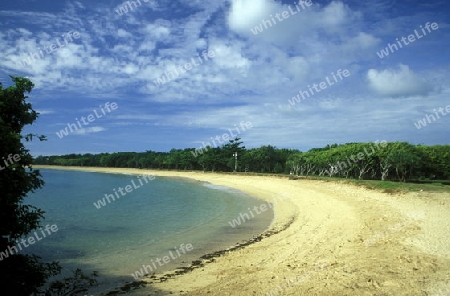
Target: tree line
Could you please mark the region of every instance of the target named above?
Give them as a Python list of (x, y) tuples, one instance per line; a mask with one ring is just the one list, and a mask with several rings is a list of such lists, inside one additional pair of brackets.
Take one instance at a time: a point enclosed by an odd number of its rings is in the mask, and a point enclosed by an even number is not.
[(233, 171), (242, 172), (286, 174), (300, 176), (323, 176), (375, 180), (391, 180), (404, 182), (417, 179), (432, 179), (446, 180), (450, 179), (450, 145), (436, 145), (432, 146), (418, 145), (413, 145), (406, 142), (389, 142), (333, 144), (303, 152), (296, 149), (280, 149), (269, 145), (258, 148), (246, 149), (240, 138), (235, 138), (220, 147), (210, 148), (202, 152), (195, 148), (173, 149), (168, 152), (147, 151), (143, 152), (126, 152), (91, 154), (71, 154), (59, 156), (39, 156), (34, 159), (34, 164), (68, 166), (85, 166), (131, 168), (177, 170), (199, 170), (217, 172), (229, 172)]

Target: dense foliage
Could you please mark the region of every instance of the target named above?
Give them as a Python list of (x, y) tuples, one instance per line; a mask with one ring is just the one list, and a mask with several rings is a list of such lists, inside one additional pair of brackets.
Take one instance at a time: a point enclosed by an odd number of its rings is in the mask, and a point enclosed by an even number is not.
[(413, 179), (438, 179), (445, 180), (450, 179), (450, 145), (439, 145), (433, 146), (413, 145), (404, 142), (358, 143), (337, 144), (329, 145), (323, 148), (315, 148), (305, 152), (289, 149), (278, 149), (272, 146), (264, 146), (252, 149), (246, 149), (237, 137), (221, 147), (214, 148), (208, 147), (207, 151), (200, 151), (192, 148), (182, 149), (173, 149), (169, 152), (156, 152), (152, 151), (91, 154), (72, 154), (60, 156), (40, 156), (36, 158), (35, 163), (40, 164), (70, 166), (88, 166), (134, 168), (189, 170), (217, 171), (228, 172), (233, 171), (235, 166), (235, 158), (233, 154), (237, 152), (237, 172), (280, 173), (299, 175), (313, 175), (363, 179), (407, 181)]
[[(13, 295), (29, 295), (39, 290), (49, 277), (58, 274), (61, 268), (55, 263), (39, 263), (39, 257), (30, 255), (19, 254), (20, 250), (17, 245), (17, 241), (40, 227), (40, 221), (43, 216), (43, 211), (33, 206), (24, 204), (23, 201), (27, 194), (41, 187), (44, 183), (40, 177), (39, 171), (33, 170), (31, 166), (32, 160), (29, 150), (25, 149), (22, 140), (31, 140), (34, 135), (21, 135), (24, 126), (31, 124), (37, 119), (37, 114), (32, 108), (31, 104), (27, 103), (25, 93), (29, 93), (34, 85), (27, 78), (12, 77), (15, 84), (5, 89), (0, 82), (0, 137), (2, 141), (0, 148), (0, 156), (2, 160), (0, 164), (0, 245), (1, 258), (0, 263), (0, 284), (2, 291), (8, 291)], [(43, 141), (45, 137), (38, 137)]]

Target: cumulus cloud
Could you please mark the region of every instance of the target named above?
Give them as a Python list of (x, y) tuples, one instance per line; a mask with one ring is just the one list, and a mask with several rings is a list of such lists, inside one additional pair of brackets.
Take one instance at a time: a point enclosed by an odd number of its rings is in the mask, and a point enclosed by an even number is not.
[[(121, 18), (110, 6), (92, 5), (81, 11), (77, 5), (67, 12), (54, 14), (7, 11), (0, 11), (0, 18), (6, 26), (0, 33), (0, 49), (3, 54), (0, 71), (29, 76), (36, 85), (35, 94), (46, 100), (37, 106), (44, 112), (55, 109), (54, 114), (46, 116), (48, 120), (59, 120), (55, 114), (67, 114), (81, 104), (92, 104), (92, 99), (102, 100), (116, 98), (129, 108), (110, 125), (125, 127), (129, 125), (174, 127), (185, 135), (189, 133), (204, 133), (203, 128), (227, 128), (232, 124), (245, 120), (251, 121), (255, 127), (245, 135), (245, 142), (267, 144), (268, 139), (279, 145), (294, 147), (300, 139), (311, 139), (307, 145), (319, 145), (337, 139), (355, 141), (347, 136), (349, 130), (366, 135), (369, 121), (373, 132), (384, 131), (386, 123), (391, 127), (401, 119), (408, 130), (411, 116), (425, 102), (419, 97), (410, 98), (405, 112), (402, 100), (392, 101), (391, 97), (429, 93), (430, 86), (406, 66), (397, 67), (391, 59), (383, 59), (383, 69), (369, 66), (381, 62), (375, 53), (381, 43), (385, 44), (401, 34), (373, 24), (378, 17), (366, 9), (376, 7), (351, 1), (311, 1), (312, 5), (292, 15), (289, 8), (296, 12), (294, 1), (266, 0), (218, 0), (207, 2), (199, 0), (177, 0), (171, 4), (145, 5)], [(338, 69), (349, 69), (352, 75), (349, 79), (315, 95), (301, 104), (291, 107), (287, 100), (309, 85), (322, 81)], [(409, 57), (414, 56), (414, 64), (425, 72), (420, 73), (435, 85), (448, 85), (448, 70), (438, 71), (418, 58), (424, 47), (438, 52), (430, 38), (423, 38), (420, 46), (410, 47), (411, 55), (406, 54), (401, 57), (404, 64), (409, 64)], [(23, 59), (43, 46), (48, 46), (69, 29), (80, 31), (81, 38), (24, 68), (19, 64)], [(168, 72), (197, 58), (205, 50), (212, 50), (216, 55), (158, 88), (153, 81)], [(256, 35), (250, 30), (285, 10), (290, 16)], [(65, 92), (76, 107), (61, 109), (50, 99), (62, 97)], [(377, 101), (376, 109), (371, 105), (373, 94), (367, 94), (367, 83), (378, 93), (384, 96)], [(77, 135), (84, 135), (103, 131), (99, 126), (77, 131)], [(444, 97), (433, 94), (426, 101), (439, 107)], [(130, 138), (138, 138), (142, 130), (129, 129), (126, 134)], [(410, 23), (425, 23), (408, 19), (404, 26), (406, 32), (411, 31)], [(12, 16), (22, 19), (20, 23), (12, 23)], [(330, 134), (318, 134), (316, 130), (329, 130)], [(167, 142), (168, 147), (182, 142)], [(382, 125), (374, 119), (384, 119)], [(107, 132), (95, 135), (107, 137)]]
[(214, 40), (211, 45), (211, 50), (215, 53), (216, 59), (215, 57), (214, 61), (221, 69), (236, 68), (248, 69), (250, 66), (250, 61), (246, 58), (242, 56), (241, 49), (239, 44), (227, 45), (223, 42), (219, 40)]
[(268, 17), (272, 13), (277, 11), (280, 7), (280, 5), (270, 0), (255, 0), (251, 1), (241, 0), (232, 0), (231, 7), (228, 19), (229, 27), (236, 32), (243, 34), (249, 34), (249, 29), (259, 23), (263, 19)]
[[(266, 42), (279, 44), (280, 45), (296, 43), (299, 39), (308, 39), (315, 36), (317, 32), (315, 30), (319, 29), (326, 34), (332, 34), (343, 31), (346, 26), (351, 23), (360, 18), (360, 14), (351, 10), (348, 6), (339, 1), (333, 1), (327, 5), (323, 6), (312, 1), (299, 1), (299, 4), (284, 5), (273, 0), (256, 0), (252, 1), (236, 0), (232, 0), (230, 11), (228, 15), (228, 25), (231, 30), (243, 36)], [(258, 33), (256, 27), (263, 29), (263, 31)], [(288, 16), (286, 18), (282, 17), (283, 13)], [(300, 36), (296, 38), (292, 36)]]
[(398, 69), (388, 69), (380, 71), (374, 69), (370, 69), (367, 74), (367, 76), (370, 88), (379, 94), (386, 96), (398, 97), (426, 95), (430, 93), (431, 89), (431, 85), (422, 78), (417, 75), (406, 65), (400, 64)]

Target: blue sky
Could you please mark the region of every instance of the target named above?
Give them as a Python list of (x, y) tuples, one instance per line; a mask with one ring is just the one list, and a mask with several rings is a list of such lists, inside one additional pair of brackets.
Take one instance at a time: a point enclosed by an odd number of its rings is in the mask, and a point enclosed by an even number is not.
[[(128, 3), (120, 1), (62, 1), (50, 0), (30, 1), (18, 0), (0, 4), (1, 41), (0, 80), (6, 87), (12, 83), (7, 75), (28, 76), (36, 85), (29, 99), (41, 116), (26, 132), (48, 135), (48, 141), (27, 144), (33, 155), (130, 151), (168, 151), (172, 148), (197, 148), (212, 137), (221, 135), (242, 122), (251, 122), (253, 126), (240, 134), (247, 149), (271, 144), (279, 148), (295, 148), (303, 151), (333, 143), (362, 142), (381, 140), (429, 144), (449, 144), (450, 115), (444, 115), (419, 129), (414, 124), (438, 108), (450, 105), (450, 33), (448, 20), (450, 5), (447, 0), (431, 1), (313, 1), (296, 13), (294, 1), (252, 0), (213, 0), (142, 1), (121, 15), (115, 11)], [(97, 110), (98, 114), (107, 102), (115, 102), (118, 107), (61, 138), (56, 133)], [(349, 71), (350, 75), (330, 84), (292, 106), (288, 101), (315, 84), (331, 79), (339, 69)], [(421, 37), (381, 58), (377, 53), (404, 37), (416, 33)], [(153, 81), (187, 63), (192, 63), (179, 77), (158, 86)], [(285, 17), (255, 35), (251, 30), (284, 11)], [(427, 23), (435, 23), (439, 28), (421, 32)], [(63, 47), (52, 46), (58, 38)], [(207, 60), (202, 56), (204, 52), (213, 54)]]

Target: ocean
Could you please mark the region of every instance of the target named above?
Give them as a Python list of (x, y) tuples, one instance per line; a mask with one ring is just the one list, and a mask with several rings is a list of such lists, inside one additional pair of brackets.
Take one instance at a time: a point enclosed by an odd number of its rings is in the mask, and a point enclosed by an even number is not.
[[(146, 271), (160, 273), (187, 265), (204, 254), (225, 249), (249, 239), (263, 232), (268, 228), (273, 218), (272, 208), (231, 227), (230, 221), (246, 215), (255, 206), (261, 206), (262, 201), (234, 189), (184, 178), (157, 177), (153, 179), (135, 175), (117, 174), (41, 169), (41, 173), (46, 183), (43, 188), (29, 194), (24, 203), (36, 206), (45, 211), (45, 218), (42, 222), (42, 227), (56, 225), (58, 230), (43, 238), (39, 229), (41, 239), (23, 250), (24, 253), (32, 253), (41, 256), (44, 262), (59, 261), (64, 270), (62, 276), (70, 275), (70, 271), (80, 267), (86, 275), (96, 270), (99, 275), (99, 285), (91, 293), (104, 291), (141, 277), (138, 271), (147, 266)], [(104, 199), (104, 203), (99, 203), (107, 195), (109, 200)]]

